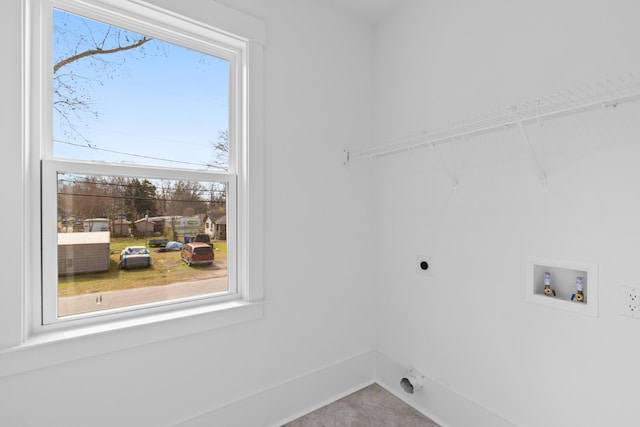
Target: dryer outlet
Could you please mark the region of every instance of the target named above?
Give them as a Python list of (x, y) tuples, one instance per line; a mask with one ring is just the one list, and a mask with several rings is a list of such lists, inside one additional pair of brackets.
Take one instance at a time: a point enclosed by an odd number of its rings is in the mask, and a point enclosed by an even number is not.
[(417, 274), (421, 275), (432, 276), (433, 268), (433, 259), (431, 256), (421, 255), (417, 255), (415, 264), (416, 266), (416, 270)]

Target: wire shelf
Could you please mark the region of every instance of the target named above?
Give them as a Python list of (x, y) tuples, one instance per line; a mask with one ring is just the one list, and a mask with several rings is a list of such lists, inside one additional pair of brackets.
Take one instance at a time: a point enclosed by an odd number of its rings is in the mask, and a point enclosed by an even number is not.
[(585, 86), (513, 105), (497, 111), (481, 114), (467, 119), (446, 124), (427, 130), (421, 131), (383, 145), (358, 151), (345, 150), (344, 163), (347, 164), (352, 161), (361, 158), (373, 159), (430, 145), (434, 150), (436, 145), (446, 143), (454, 140), (505, 129), (517, 125), (524, 134), (523, 125), (532, 122), (564, 116), (598, 108), (614, 107), (623, 102), (633, 101), (640, 98), (640, 81), (631, 73), (629, 76)]

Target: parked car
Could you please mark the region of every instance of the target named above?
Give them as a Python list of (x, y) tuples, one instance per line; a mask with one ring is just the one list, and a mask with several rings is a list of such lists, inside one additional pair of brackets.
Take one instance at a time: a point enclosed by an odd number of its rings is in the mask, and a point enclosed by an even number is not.
[(123, 269), (136, 268), (143, 268), (151, 266), (151, 255), (148, 249), (144, 246), (129, 246), (121, 251), (120, 258), (119, 267)]
[(189, 266), (196, 264), (212, 264), (214, 260), (214, 255), (212, 246), (208, 244), (200, 242), (191, 243), (185, 244), (182, 250), (181, 255), (182, 260)]
[(205, 233), (201, 233), (196, 235), (194, 240), (191, 241), (194, 242), (200, 242), (208, 244), (211, 246), (213, 246), (211, 242), (211, 239), (209, 235)]
[(165, 247), (168, 242), (167, 239), (152, 239), (147, 242), (149, 247)]
[(183, 243), (176, 241), (169, 241), (162, 247), (157, 250), (159, 252), (180, 251), (183, 249), (184, 245)]

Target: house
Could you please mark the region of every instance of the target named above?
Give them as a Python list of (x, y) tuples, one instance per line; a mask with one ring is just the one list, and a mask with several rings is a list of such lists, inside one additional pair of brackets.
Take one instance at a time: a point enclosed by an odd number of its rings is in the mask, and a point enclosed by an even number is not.
[(108, 231), (95, 231), (97, 232), (63, 233), (58, 233), (58, 275), (64, 275), (108, 271), (110, 267), (110, 235)]
[(210, 215), (205, 213), (201, 217), (201, 221), (203, 225), (204, 229), (204, 232), (209, 235), (211, 239), (214, 239), (214, 224)]
[(209, 235), (211, 239), (220, 240), (226, 240), (226, 215), (222, 215), (204, 214), (202, 217), (202, 223), (204, 227), (204, 232)]
[(212, 223), (212, 227), (214, 239), (219, 240), (226, 240), (227, 232), (227, 218), (225, 214), (216, 218)]
[[(62, 328), (34, 343), (22, 308), (37, 295), (39, 278), (26, 255), (40, 226), (39, 212), (30, 205), (41, 196), (25, 160), (33, 130), (26, 125), (29, 112), (38, 111), (23, 83), (33, 71), (23, 43), (46, 39), (51, 30), (34, 31), (25, 19), (42, 5), (31, 1), (10, 0), (2, 3), (0, 48), (7, 66), (1, 68), (3, 152), (0, 163), (7, 184), (3, 188), (3, 280), (0, 291), (0, 426), (277, 426), (372, 383), (378, 383), (442, 425), (452, 427), (590, 427), (638, 425), (640, 319), (626, 311), (622, 287), (640, 288), (637, 272), (640, 229), (640, 110), (637, 99), (608, 105), (602, 91), (611, 86), (628, 88), (629, 74), (640, 71), (638, 3), (633, 1), (523, 0), (196, 0), (100, 1), (102, 8), (124, 3), (122, 17), (135, 5), (152, 4), (154, 17), (167, 7), (186, 22), (203, 22), (197, 33), (218, 27), (228, 35), (245, 21), (262, 25), (267, 36), (250, 49), (265, 65), (257, 86), (264, 89), (263, 144), (257, 147), (264, 181), (249, 197), (265, 201), (257, 213), (261, 232), (258, 246), (235, 248), (252, 256), (251, 280), (263, 280), (266, 298), (235, 307), (241, 312), (264, 308), (264, 317), (228, 326), (217, 321), (230, 310), (193, 309), (190, 317), (176, 320), (160, 312), (161, 324), (132, 325), (130, 316), (115, 324), (69, 331)], [(555, 299), (544, 305), (527, 301), (531, 257), (555, 264), (597, 266), (597, 313), (575, 312), (577, 302)], [(520, 105), (541, 106), (547, 101), (577, 98), (592, 99), (598, 109), (518, 125)], [(485, 123), (496, 112), (513, 114), (513, 122), (492, 132), (425, 146), (433, 132)], [(410, 369), (424, 374), (422, 389), (409, 396), (400, 385)], [(403, 151), (384, 156), (384, 149), (410, 139)], [(544, 261), (536, 262), (533, 271), (543, 277)], [(148, 27), (155, 31), (164, 22), (160, 19)], [(79, 1), (81, 11), (93, 0)], [(74, 0), (55, 5), (70, 8)]]

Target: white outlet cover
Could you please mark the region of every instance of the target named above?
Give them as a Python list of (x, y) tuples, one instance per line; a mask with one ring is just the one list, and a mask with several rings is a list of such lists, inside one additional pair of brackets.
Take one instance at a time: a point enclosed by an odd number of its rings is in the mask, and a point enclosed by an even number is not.
[[(417, 274), (427, 276), (432, 276), (433, 266), (433, 257), (424, 255), (416, 255), (415, 266)], [(421, 266), (422, 262), (427, 262), (428, 267), (425, 271)]]

